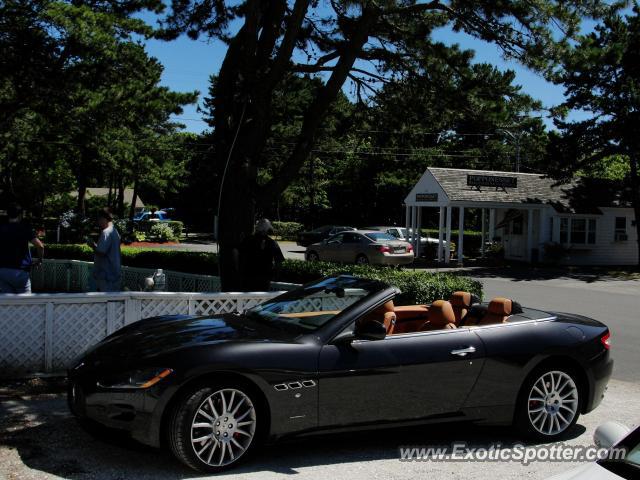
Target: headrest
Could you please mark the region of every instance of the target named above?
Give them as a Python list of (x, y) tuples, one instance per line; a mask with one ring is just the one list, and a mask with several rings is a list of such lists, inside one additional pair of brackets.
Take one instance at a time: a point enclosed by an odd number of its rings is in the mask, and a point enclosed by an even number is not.
[(453, 308), (450, 302), (443, 300), (435, 300), (431, 305), (429, 312), (429, 323), (434, 326), (444, 326), (451, 323), (455, 324), (456, 320)]
[(495, 297), (489, 304), (488, 309), (489, 313), (498, 315), (507, 316), (511, 315), (512, 309), (512, 301), (509, 299), (501, 297)]
[(471, 305), (472, 301), (472, 297), (470, 292), (460, 291), (456, 291), (451, 295), (450, 302), (454, 307), (467, 308)]

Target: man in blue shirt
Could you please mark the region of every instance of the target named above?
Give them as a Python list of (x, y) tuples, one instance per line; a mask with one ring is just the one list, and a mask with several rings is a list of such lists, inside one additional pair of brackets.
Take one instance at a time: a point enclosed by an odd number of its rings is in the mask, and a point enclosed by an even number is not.
[(38, 263), (42, 262), (44, 251), (44, 245), (37, 237), (35, 232), (30, 225), (22, 221), (22, 208), (16, 204), (12, 204), (7, 208), (8, 222), (0, 225), (0, 293), (31, 293), (30, 270), (33, 264), (29, 243), (33, 244), (36, 248), (38, 253)]
[(109, 210), (105, 208), (99, 212), (97, 222), (101, 232), (97, 243), (92, 241), (88, 242), (89, 246), (94, 250), (94, 258), (93, 277), (96, 283), (97, 290), (101, 292), (113, 292), (120, 291), (121, 287), (121, 269), (120, 246), (120, 237), (113, 224), (113, 219)]

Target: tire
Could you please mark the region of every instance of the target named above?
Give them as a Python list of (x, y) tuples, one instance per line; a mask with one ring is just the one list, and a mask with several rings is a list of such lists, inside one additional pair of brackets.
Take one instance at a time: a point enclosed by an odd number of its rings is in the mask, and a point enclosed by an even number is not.
[(357, 256), (355, 260), (355, 263), (359, 265), (365, 265), (369, 264), (369, 260), (367, 256), (363, 254), (361, 254)]
[(536, 370), (525, 380), (518, 402), (515, 420), (515, 425), (519, 431), (528, 437), (538, 441), (552, 442), (562, 438), (570, 431), (579, 418), (583, 399), (577, 374), (571, 369), (562, 367), (558, 368), (547, 367)]
[(317, 252), (313, 251), (311, 251), (307, 253), (307, 261), (312, 262), (316, 262), (320, 260), (320, 258)]
[(168, 443), (173, 454), (182, 462), (193, 469), (203, 472), (213, 473), (234, 467), (244, 460), (257, 444), (258, 432), (257, 428), (258, 424), (256, 402), (246, 387), (235, 385), (225, 385), (212, 387), (197, 387), (189, 392), (174, 406), (167, 429)]

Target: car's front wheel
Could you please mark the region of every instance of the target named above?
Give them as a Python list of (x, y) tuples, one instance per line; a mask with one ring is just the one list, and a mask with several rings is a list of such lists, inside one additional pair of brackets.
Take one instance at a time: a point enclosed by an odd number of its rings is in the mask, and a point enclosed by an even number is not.
[(176, 457), (191, 468), (205, 472), (216, 472), (234, 466), (246, 456), (256, 442), (257, 423), (258, 419), (254, 401), (245, 387), (227, 386), (223, 387), (201, 387), (189, 392), (174, 408), (168, 430), (169, 446)]
[(315, 252), (315, 251), (311, 251), (307, 253), (307, 260), (310, 262), (315, 262), (320, 260), (318, 253)]
[(577, 421), (580, 414), (581, 399), (578, 379), (576, 373), (569, 369), (557, 369), (548, 368), (535, 371), (525, 382), (518, 408), (516, 422), (520, 430), (528, 436), (540, 441), (554, 441), (564, 436)]

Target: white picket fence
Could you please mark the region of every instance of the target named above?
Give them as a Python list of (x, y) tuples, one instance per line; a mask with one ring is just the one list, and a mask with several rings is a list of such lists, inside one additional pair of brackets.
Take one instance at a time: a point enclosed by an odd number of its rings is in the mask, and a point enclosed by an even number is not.
[[(31, 273), (32, 289), (36, 292), (86, 292), (91, 290), (91, 271), (93, 267), (93, 262), (73, 260), (46, 259), (41, 266), (33, 269)], [(166, 290), (173, 292), (220, 292), (220, 280), (217, 276), (187, 273), (168, 270), (164, 270), (166, 278)], [(122, 290), (133, 291), (143, 291), (145, 278), (152, 276), (156, 269), (122, 266)], [(299, 285), (282, 282), (272, 282), (270, 291), (287, 291), (297, 287)]]
[(158, 292), (124, 292), (118, 293), (39, 294), (25, 295), (0, 294), (0, 376), (8, 377), (38, 372), (53, 372), (65, 370), (72, 359), (106, 336), (126, 325), (144, 318), (162, 315), (181, 314), (201, 315), (228, 312), (241, 312), (282, 292), (234, 293), (180, 293)]

